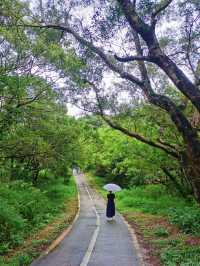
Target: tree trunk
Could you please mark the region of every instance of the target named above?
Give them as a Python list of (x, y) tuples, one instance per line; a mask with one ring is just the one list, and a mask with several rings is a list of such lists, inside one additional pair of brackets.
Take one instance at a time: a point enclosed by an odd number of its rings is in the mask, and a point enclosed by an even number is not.
[(190, 180), (190, 181), (195, 198), (199, 204), (200, 202), (200, 157), (193, 156), (195, 155), (190, 153), (192, 152), (188, 151), (182, 156), (182, 161), (183, 167), (185, 170), (186, 175), (188, 176), (188, 180)]
[(172, 182), (179, 193), (184, 197), (186, 196), (186, 194), (183, 187), (179, 183), (176, 178), (177, 177), (173, 176), (167, 168), (163, 167), (162, 169), (164, 173), (165, 173), (168, 178), (169, 176), (169, 178)]

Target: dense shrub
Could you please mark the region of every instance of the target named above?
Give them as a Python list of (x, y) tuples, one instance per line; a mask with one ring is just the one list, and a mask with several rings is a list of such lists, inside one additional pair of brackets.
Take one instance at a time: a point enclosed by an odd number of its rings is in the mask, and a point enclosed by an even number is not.
[(64, 184), (64, 178), (58, 178), (50, 181), (46, 184), (40, 187), (35, 187), (30, 183), (26, 183), (20, 180), (11, 182), (8, 184), (4, 183), (0, 183), (0, 252), (3, 254), (11, 247), (15, 246), (22, 243), (23, 239), (29, 235), (33, 231), (41, 227), (49, 221), (53, 216), (61, 211), (64, 207), (66, 200), (74, 195), (76, 190), (75, 185), (73, 180), (69, 180), (68, 185)]
[(22, 217), (17, 209), (13, 206), (12, 206), (5, 201), (1, 199), (0, 210), (0, 237), (1, 241), (0, 246), (0, 253), (4, 251), (4, 249), (8, 247), (8, 243), (12, 243), (14, 245), (19, 243), (22, 238), (21, 233), (23, 230), (23, 228), (26, 224), (26, 220)]

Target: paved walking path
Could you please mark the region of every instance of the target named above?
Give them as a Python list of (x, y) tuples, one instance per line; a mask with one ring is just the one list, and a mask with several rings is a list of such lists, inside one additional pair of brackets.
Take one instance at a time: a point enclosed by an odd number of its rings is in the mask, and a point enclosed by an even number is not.
[(71, 231), (54, 251), (42, 258), (33, 262), (30, 266), (100, 266), (140, 266), (139, 260), (138, 260), (131, 236), (126, 225), (120, 215), (116, 214), (115, 220), (111, 222), (106, 221), (105, 214), (105, 208), (106, 208), (104, 200), (92, 189), (88, 185), (85, 180), (84, 175), (81, 174), (76, 176), (80, 195), (80, 214)]

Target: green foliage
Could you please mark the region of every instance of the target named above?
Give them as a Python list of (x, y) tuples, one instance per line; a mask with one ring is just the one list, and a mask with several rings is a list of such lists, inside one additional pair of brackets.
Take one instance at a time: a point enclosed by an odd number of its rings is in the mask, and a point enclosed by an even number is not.
[(166, 228), (160, 226), (158, 227), (154, 230), (154, 234), (159, 237), (168, 237), (169, 235), (169, 233)]
[(0, 199), (1, 203), (0, 208), (0, 252), (3, 254), (13, 247), (23, 243), (23, 240), (33, 232), (46, 224), (56, 215), (62, 211), (65, 206), (66, 201), (76, 195), (76, 186), (74, 181), (71, 177), (67, 185), (64, 184), (64, 180), (62, 177), (58, 179), (54, 179), (42, 185), (42, 184), (37, 188), (30, 184), (19, 180), (8, 183), (1, 183), (0, 190)]
[(184, 200), (180, 200), (180, 198), (173, 196), (170, 195), (163, 186), (157, 185), (146, 185), (148, 186), (132, 188), (128, 190), (124, 190), (118, 194), (119, 204), (118, 202), (118, 206), (120, 209), (135, 208), (133, 209), (153, 214), (155, 214), (167, 216), (169, 212), (170, 207), (177, 208), (182, 208), (187, 204)]
[[(66, 116), (66, 109), (58, 104), (57, 105), (51, 97), (55, 94), (51, 93), (48, 94), (46, 90), (45, 93), (37, 102), (33, 101), (24, 105), (22, 103), (27, 100), (25, 99), (13, 91), (14, 96), (6, 96), (16, 100), (17, 103), (21, 102), (22, 106), (17, 107), (13, 99), (12, 107), (5, 106), (2, 115), (1, 126), (2, 124), (1, 147), (0, 152), (3, 158), (7, 158), (7, 161), (2, 160), (2, 164), (4, 165), (4, 171), (1, 172), (2, 178), (21, 179), (29, 180), (36, 184), (42, 170), (48, 169), (58, 176), (65, 176), (67, 181), (70, 176), (69, 170), (73, 163), (78, 157), (78, 139), (79, 129), (75, 120)], [(28, 82), (25, 86), (29, 86)]]
[[(25, 239), (51, 221), (55, 216), (63, 211), (67, 201), (76, 195), (76, 187), (72, 177), (72, 169), (80, 157), (79, 138), (79, 126), (75, 119), (68, 116), (66, 106), (62, 100), (63, 93), (56, 87), (53, 78), (48, 81), (45, 77), (47, 72), (56, 68), (75, 79), (77, 79), (80, 69), (84, 66), (84, 62), (76, 55), (75, 50), (70, 47), (64, 50), (58, 44), (60, 33), (54, 30), (44, 31), (37, 29), (30, 29), (22, 27), (16, 27), (16, 25), (26, 23), (24, 17), (29, 15), (28, 3), (7, 0), (1, 3), (1, 24), (0, 28), (1, 42), (0, 83), (0, 96), (1, 100), (0, 109), (0, 209), (0, 254), (5, 255), (11, 249), (23, 244)], [(8, 265), (29, 265), (31, 260), (31, 254), (22, 254), (11, 261)], [(6, 265), (2, 258), (1, 265)], [(5, 24), (12, 25), (7, 28)]]
[(31, 256), (27, 255), (20, 255), (18, 259), (19, 265), (27, 265), (31, 263)]
[[(161, 169), (162, 166), (168, 164), (172, 167), (177, 167), (176, 161), (172, 162), (168, 156), (163, 152), (126, 136), (103, 125), (100, 125), (96, 127), (93, 126), (92, 117), (90, 121), (85, 120), (85, 124), (87, 125), (86, 130), (82, 133), (81, 140), (83, 144), (83, 159), (84, 163), (83, 167), (88, 171), (93, 171), (95, 175), (103, 177), (109, 182), (114, 182), (119, 184), (124, 187), (137, 186), (156, 182), (166, 184), (166, 186), (170, 186), (172, 180), (168, 180)], [(132, 123), (146, 135), (150, 138), (158, 138), (158, 129), (153, 126), (152, 112), (149, 110), (149, 106), (144, 106), (138, 110), (134, 110), (134, 123), (130, 121), (127, 121), (128, 126), (132, 128)], [(148, 119), (144, 123), (140, 121), (140, 118), (144, 113), (148, 114)], [(169, 138), (173, 138), (172, 132), (166, 132)], [(170, 190), (174, 191), (174, 185), (171, 185)]]
[(187, 233), (191, 233), (195, 235), (200, 236), (200, 211), (198, 207), (199, 206), (193, 207), (184, 206), (183, 208), (172, 208), (169, 210), (169, 214), (168, 214), (170, 222), (176, 224), (181, 228), (183, 232)]
[(164, 251), (161, 256), (162, 262), (167, 266), (174, 266), (178, 265), (183, 266), (194, 266), (199, 265), (200, 257), (200, 247), (198, 246), (192, 246), (190, 247), (182, 245), (183, 246), (178, 246), (175, 248), (169, 248)]
[[(140, 186), (146, 184), (163, 184), (172, 194), (188, 196), (191, 192), (191, 186), (185, 176), (179, 164), (178, 160), (172, 160), (172, 157), (161, 150), (155, 148), (136, 140), (108, 127), (104, 124), (94, 125), (94, 121), (95, 117), (91, 116), (91, 118), (81, 119), (85, 131), (82, 132), (81, 141), (83, 144), (83, 154), (84, 167), (86, 171), (92, 171), (94, 174), (105, 178), (106, 182), (112, 182), (117, 183), (123, 187)], [(165, 146), (170, 145), (175, 149), (183, 150), (183, 144), (181, 138), (177, 137), (177, 133), (175, 128), (165, 113), (159, 110), (161, 115), (157, 116), (158, 108), (150, 106), (149, 104), (142, 104), (129, 111), (130, 117), (123, 113), (112, 119), (129, 130), (135, 132), (149, 140), (153, 140), (154, 142)], [(173, 98), (176, 100), (180, 99), (180, 95), (176, 94)], [(167, 174), (163, 169), (168, 169)], [(170, 87), (168, 87), (170, 95)]]
[(44, 59), (48, 61), (48, 63), (53, 65), (54, 66), (59, 70), (60, 70), (66, 74), (64, 75), (70, 75), (75, 80), (79, 80), (78, 76), (80, 75), (80, 70), (85, 67), (85, 65), (84, 61), (79, 58), (76, 54), (74, 49), (70, 48), (64, 50), (59, 44), (57, 39), (59, 34), (57, 31), (53, 30), (48, 30), (50, 31), (43, 32), (43, 31), (37, 35), (37, 39), (36, 41), (33, 45), (32, 51), (34, 55), (35, 56), (39, 56), (44, 57)]
[(152, 185), (141, 188), (142, 187), (133, 188), (128, 190), (124, 190), (117, 194), (117, 206), (121, 211), (125, 211), (133, 209), (147, 213), (159, 215), (162, 215), (168, 218), (171, 223), (177, 225), (183, 232), (188, 233), (199, 236), (200, 234), (200, 214), (199, 207), (194, 204), (196, 203), (189, 202), (177, 197), (169, 195), (164, 188), (157, 185)]
[(26, 221), (25, 220), (15, 208), (15, 206), (10, 205), (10, 204), (1, 198), (0, 215), (0, 235), (1, 239), (0, 248), (0, 253), (3, 253), (9, 249), (10, 241), (14, 245), (20, 243), (19, 239), (22, 240), (21, 233), (20, 233), (24, 226)]

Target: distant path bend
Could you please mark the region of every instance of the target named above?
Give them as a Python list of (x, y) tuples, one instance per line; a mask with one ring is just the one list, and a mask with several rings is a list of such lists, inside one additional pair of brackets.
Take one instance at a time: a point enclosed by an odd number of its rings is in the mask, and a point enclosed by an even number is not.
[(87, 183), (83, 174), (80, 174), (76, 176), (80, 197), (80, 213), (70, 233), (64, 239), (56, 249), (47, 255), (33, 262), (30, 266), (141, 266), (136, 250), (133, 244), (132, 238), (127, 226), (124, 221), (118, 213), (116, 214), (115, 221), (111, 222), (107, 222), (105, 218), (105, 202)]

